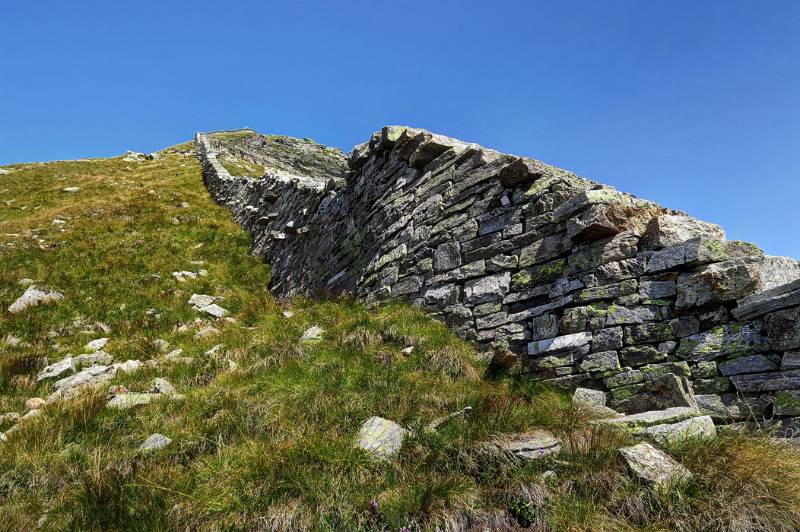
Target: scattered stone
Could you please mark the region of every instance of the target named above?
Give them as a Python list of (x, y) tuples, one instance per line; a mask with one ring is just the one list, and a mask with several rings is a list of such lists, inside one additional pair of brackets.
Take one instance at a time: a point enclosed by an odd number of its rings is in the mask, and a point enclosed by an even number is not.
[(648, 443), (644, 442), (631, 447), (620, 448), (620, 452), (634, 475), (650, 484), (661, 487), (676, 482), (687, 480), (692, 476), (688, 469), (677, 462), (667, 454)]
[(148, 404), (160, 396), (159, 394), (130, 392), (128, 393), (117, 395), (110, 400), (107, 404), (108, 408), (125, 410)]
[(126, 374), (130, 374), (134, 373), (143, 367), (144, 363), (138, 360), (128, 360), (121, 363), (116, 363), (111, 366), (116, 371), (120, 371)]
[(198, 309), (199, 311), (204, 313), (209, 314), (217, 318), (221, 318), (226, 316), (229, 312), (227, 310), (215, 304), (212, 304), (205, 306)]
[(161, 394), (169, 396), (177, 394), (177, 390), (166, 379), (162, 378), (156, 378), (151, 382), (150, 394)]
[(514, 435), (500, 441), (496, 442), (500, 448), (513, 454), (521, 458), (530, 459), (539, 459), (560, 452), (561, 448), (560, 441), (551, 432), (544, 430), (536, 430), (524, 434)]
[(293, 312), (290, 310), (285, 310), (283, 311), (282, 312), (283, 316), (287, 318), (290, 318), (294, 316), (294, 312)]
[(199, 277), (204, 277), (208, 274), (207, 270), (200, 270), (196, 272), (186, 271), (176, 271), (171, 274), (177, 281), (182, 282), (189, 280), (197, 279)]
[(169, 445), (172, 441), (171, 439), (159, 433), (155, 433), (150, 436), (142, 443), (138, 449), (138, 451), (143, 452), (151, 451), (163, 448)]
[(364, 422), (359, 432), (357, 440), (357, 446), (362, 449), (368, 452), (375, 461), (391, 461), (396, 457), (400, 450), (408, 431), (398, 424), (392, 421), (379, 417), (371, 417)]
[(414, 350), (414, 346), (409, 346), (401, 350), (402, 354), (408, 355), (412, 354), (413, 350)]
[(73, 375), (56, 381), (53, 385), (55, 390), (63, 392), (74, 389), (82, 388), (86, 386), (93, 386), (107, 382), (115, 376), (116, 372), (113, 367), (103, 366), (92, 366)]
[(19, 286), (26, 287), (26, 288), (34, 284), (36, 282), (32, 279), (28, 278), (23, 278), (18, 281)]
[(73, 360), (76, 369), (84, 369), (96, 365), (108, 365), (113, 362), (113, 358), (107, 353), (103, 351), (99, 351), (91, 354), (83, 354), (76, 357)]
[(67, 357), (58, 362), (52, 364), (44, 368), (37, 376), (37, 382), (52, 378), (57, 378), (63, 375), (73, 373), (77, 370), (74, 362), (72, 356), (67, 356)]
[(206, 326), (208, 327), (204, 327), (196, 332), (193, 337), (194, 339), (199, 340), (211, 337), (220, 334), (220, 331), (214, 327), (210, 326)]
[(181, 357), (184, 351), (180, 348), (178, 348), (168, 353), (163, 357), (168, 360), (172, 360)]
[(77, 192), (81, 190), (80, 187), (73, 186), (71, 187), (66, 187), (62, 189), (62, 192), (69, 193), (73, 193)]
[(155, 347), (161, 352), (164, 353), (168, 352), (170, 346), (169, 342), (166, 341), (162, 339), (157, 339), (152, 342)]
[(224, 350), (224, 345), (222, 344), (217, 344), (210, 349), (204, 353), (204, 355), (209, 356), (216, 356), (223, 352)]
[(100, 339), (93, 340), (86, 344), (85, 349), (90, 352), (98, 351), (104, 349), (108, 341), (108, 338), (98, 338)]
[(26, 410), (36, 410), (42, 408), (46, 403), (45, 399), (37, 398), (31, 398), (25, 401), (25, 406)]
[(312, 343), (317, 342), (322, 340), (322, 336), (324, 331), (320, 326), (314, 325), (305, 331), (302, 336), (300, 340), (301, 343)]
[(30, 285), (26, 290), (7, 310), (13, 314), (19, 313), (29, 308), (40, 304), (53, 303), (62, 300), (64, 297), (62, 293), (38, 288), (34, 285)]
[(211, 315), (218, 318), (224, 317), (228, 314), (227, 310), (215, 304), (215, 301), (220, 298), (202, 294), (193, 294), (189, 300), (189, 304), (193, 306), (197, 310)]

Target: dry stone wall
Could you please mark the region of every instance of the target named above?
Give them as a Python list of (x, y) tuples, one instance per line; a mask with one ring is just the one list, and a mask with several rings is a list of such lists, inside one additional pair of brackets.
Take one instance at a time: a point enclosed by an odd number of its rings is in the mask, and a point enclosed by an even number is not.
[[(531, 377), (568, 387), (583, 386), (608, 391), (609, 405), (630, 413), (669, 406), (676, 377), (702, 408), (719, 420), (737, 420), (753, 416), (800, 416), (800, 263), (792, 259), (766, 256), (753, 244), (726, 240), (723, 229), (532, 159), (511, 156), (411, 127), (386, 127), (347, 155), (306, 140), (264, 136), (245, 131), (197, 135), (197, 147), (206, 185), (217, 202), (228, 207), (253, 238), (253, 251), (272, 265), (271, 287), (279, 297), (320, 291), (349, 292), (371, 305), (400, 298), (433, 313), (468, 341), (518, 353)], [(232, 176), (219, 161), (220, 154), (264, 166), (264, 175), (255, 178)]]

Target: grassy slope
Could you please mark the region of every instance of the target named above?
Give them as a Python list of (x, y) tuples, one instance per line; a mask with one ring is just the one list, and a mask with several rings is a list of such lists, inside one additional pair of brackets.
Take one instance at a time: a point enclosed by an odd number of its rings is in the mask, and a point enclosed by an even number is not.
[[(593, 431), (562, 395), (510, 380), (486, 380), (472, 348), (418, 311), (399, 305), (371, 311), (348, 300), (276, 302), (266, 290), (269, 269), (248, 254), (248, 238), (206, 194), (190, 143), (167, 150), (160, 160), (136, 163), (115, 159), (16, 165), (0, 181), (0, 335), (12, 334), (30, 345), (0, 348), (0, 412), (24, 412), (25, 398), (49, 395), (51, 384), (36, 386), (32, 365), (37, 357), (78, 354), (89, 339), (110, 336), (108, 351), (117, 361), (159, 359), (159, 365), (116, 380), (134, 391), (146, 391), (152, 378), (163, 375), (187, 396), (184, 402), (160, 402), (123, 412), (105, 409), (105, 390), (89, 391), (74, 401), (51, 405), (0, 448), (0, 528), (27, 530), (39, 524), (45, 529), (334, 529), (463, 526), (468, 515), (499, 527), (530, 525), (544, 529), (711, 529), (800, 527), (800, 461), (794, 451), (772, 447), (766, 440), (724, 438), (670, 450), (695, 472), (695, 481), (667, 494), (643, 488), (627, 476), (615, 451), (627, 438)], [(413, 429), (469, 404), (476, 410), (470, 419), (451, 422), (441, 432), (410, 438), (395, 464), (373, 464), (351, 445), (361, 423), (372, 414), (387, 417)], [(547, 427), (564, 438), (565, 450), (557, 459), (530, 463), (515, 462), (484, 444), (498, 434), (519, 432), (536, 427)], [(176, 328), (199, 317), (186, 303), (192, 292), (222, 296), (237, 324), (217, 323), (220, 335), (199, 341)], [(64, 292), (64, 301), (13, 317), (4, 311), (22, 291), (21, 277)], [(166, 363), (151, 343), (162, 337), (197, 360), (194, 365)], [(155, 431), (173, 438), (171, 447), (146, 456), (135, 453), (139, 444)], [(301, 332), (314, 323), (326, 329), (322, 343), (300, 347)], [(171, 271), (207, 269), (209, 276), (178, 284)], [(216, 359), (202, 354), (220, 342), (227, 349)], [(109, 325), (111, 333), (92, 332), (97, 321)], [(558, 473), (554, 482), (539, 479), (546, 469)], [(76, 194), (60, 192), (66, 186), (82, 187)], [(296, 312), (291, 319), (281, 315), (284, 307)], [(408, 345), (417, 346), (410, 356), (400, 353)]]

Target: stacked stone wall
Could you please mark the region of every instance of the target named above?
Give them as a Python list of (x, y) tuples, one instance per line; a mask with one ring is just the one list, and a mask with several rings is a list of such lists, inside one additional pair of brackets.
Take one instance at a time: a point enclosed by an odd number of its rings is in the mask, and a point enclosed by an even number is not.
[[(800, 415), (800, 263), (793, 259), (766, 256), (753, 244), (726, 240), (723, 229), (532, 159), (512, 156), (417, 129), (387, 126), (347, 156), (308, 141), (278, 140), (249, 133), (232, 139), (214, 134), (196, 136), (206, 186), (218, 203), (228, 206), (241, 225), (253, 235), (253, 251), (272, 265), (271, 288), (281, 297), (324, 291), (350, 292), (370, 305), (400, 299), (433, 313), (468, 341), (518, 353), (531, 377), (567, 387), (583, 386), (607, 391), (610, 405), (630, 413), (652, 408), (667, 375), (675, 375), (691, 390), (700, 406), (719, 420)], [(231, 176), (215, 157), (221, 151), (265, 165), (265, 176), (251, 178)]]

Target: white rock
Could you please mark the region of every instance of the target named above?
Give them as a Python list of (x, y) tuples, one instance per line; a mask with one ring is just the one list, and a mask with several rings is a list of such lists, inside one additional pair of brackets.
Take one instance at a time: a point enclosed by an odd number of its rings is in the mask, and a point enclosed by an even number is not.
[(170, 344), (166, 341), (162, 339), (157, 339), (152, 342), (153, 344), (160, 352), (165, 353), (168, 351)]
[(224, 349), (224, 345), (222, 344), (218, 344), (213, 347), (204, 353), (207, 356), (215, 356), (221, 353)]
[(144, 366), (143, 362), (139, 360), (128, 360), (121, 363), (117, 363), (113, 364), (112, 368), (116, 371), (121, 371), (126, 374), (130, 374), (134, 373), (140, 369)]
[(395, 422), (379, 417), (371, 417), (364, 422), (359, 432), (357, 440), (357, 446), (370, 454), (374, 460), (391, 460), (396, 457), (402, 446), (404, 439), (407, 434), (407, 430)]
[(289, 318), (293, 317), (294, 315), (294, 313), (292, 311), (288, 310), (284, 310), (282, 313), (284, 317)]
[(63, 294), (59, 292), (46, 290), (38, 288), (31, 284), (26, 290), (7, 310), (13, 314), (21, 312), (29, 308), (39, 304), (56, 302), (63, 299)]
[(106, 345), (108, 341), (108, 338), (100, 338), (91, 341), (84, 347), (87, 351), (92, 352), (98, 351), (103, 349)]
[(73, 375), (56, 381), (53, 385), (55, 389), (61, 391), (93, 385), (101, 384), (110, 380), (115, 376), (116, 371), (112, 367), (104, 366), (92, 366)]
[(414, 346), (410, 346), (405, 348), (401, 351), (406, 355), (411, 355), (414, 349)]
[(50, 365), (41, 370), (37, 377), (37, 382), (41, 382), (42, 380), (59, 377), (65, 374), (74, 373), (77, 369), (72, 357), (68, 356), (60, 361)]
[(198, 277), (197, 273), (189, 271), (177, 271), (170, 274), (177, 280), (180, 282), (184, 282), (188, 279), (195, 279)]
[(142, 443), (138, 449), (141, 452), (156, 450), (165, 447), (173, 441), (171, 439), (159, 433), (155, 433), (150, 436)]
[(201, 294), (193, 294), (188, 301), (189, 305), (191, 305), (200, 308), (213, 304), (218, 298), (209, 295)]
[(87, 354), (83, 354), (73, 359), (75, 365), (77, 369), (81, 369), (93, 366), (94, 365), (107, 365), (113, 363), (113, 357), (104, 351), (96, 351), (98, 352)]
[(182, 348), (178, 348), (166, 354), (164, 358), (168, 360), (176, 359), (177, 358), (182, 356), (183, 352)]
[(108, 402), (106, 407), (114, 409), (128, 409), (148, 404), (160, 396), (159, 394), (143, 393), (127, 393), (117, 395)]
[(72, 186), (74, 187), (66, 187), (62, 189), (62, 192), (69, 193), (74, 193), (79, 191), (80, 189), (80, 187), (76, 187)]
[(23, 278), (18, 281), (19, 286), (27, 287), (32, 285), (36, 282), (32, 279), (28, 278)]
[(316, 325), (314, 325), (305, 331), (300, 340), (302, 342), (313, 342), (320, 341), (324, 332), (322, 328)]
[(229, 312), (227, 310), (215, 304), (211, 304), (206, 306), (198, 308), (199, 311), (213, 316), (217, 318), (221, 318), (226, 316)]
[(151, 383), (150, 393), (155, 394), (161, 394), (170, 396), (177, 394), (177, 390), (166, 379), (162, 378), (155, 378)]

